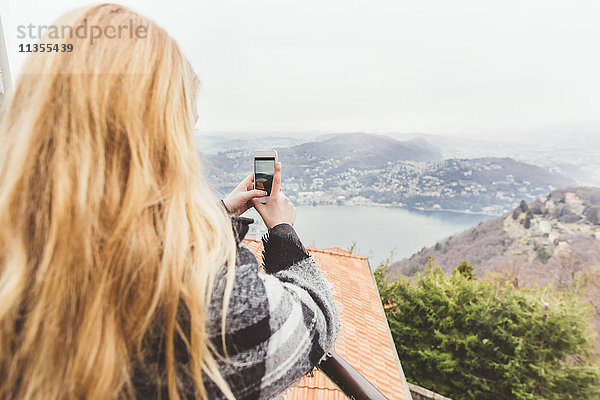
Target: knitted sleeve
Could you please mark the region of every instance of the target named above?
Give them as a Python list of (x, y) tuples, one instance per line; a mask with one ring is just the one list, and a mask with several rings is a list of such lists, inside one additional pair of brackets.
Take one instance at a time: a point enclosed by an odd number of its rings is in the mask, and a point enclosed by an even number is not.
[[(266, 273), (259, 272), (256, 257), (245, 245), (239, 245), (235, 281), (227, 314), (226, 335), (226, 349), (232, 363), (219, 360), (220, 369), (237, 399), (271, 399), (286, 389), (317, 365), (333, 345), (338, 332), (340, 323), (331, 293), (331, 286), (306, 251), (290, 225), (282, 224), (270, 230), (268, 236), (263, 239), (265, 246), (264, 256)], [(225, 281), (223, 272), (215, 286), (209, 312), (208, 332), (219, 354), (223, 354), (221, 335), (221, 312)], [(210, 380), (205, 380), (211, 398), (225, 398)]]

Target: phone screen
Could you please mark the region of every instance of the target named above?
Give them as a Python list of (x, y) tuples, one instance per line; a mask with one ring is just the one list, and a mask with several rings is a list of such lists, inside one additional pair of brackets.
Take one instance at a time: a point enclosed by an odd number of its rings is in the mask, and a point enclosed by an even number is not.
[(257, 157), (254, 159), (255, 181), (255, 188), (257, 189), (266, 191), (268, 196), (270, 195), (272, 186), (275, 169), (275, 159), (271, 157)]

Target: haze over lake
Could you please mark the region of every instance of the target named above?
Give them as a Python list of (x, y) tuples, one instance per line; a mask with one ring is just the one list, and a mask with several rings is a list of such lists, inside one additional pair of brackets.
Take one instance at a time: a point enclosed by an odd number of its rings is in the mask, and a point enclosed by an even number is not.
[[(356, 243), (355, 253), (369, 257), (370, 266), (374, 269), (395, 250), (395, 259), (401, 259), (419, 251), (423, 246), (430, 246), (448, 236), (458, 233), (492, 217), (483, 215), (437, 212), (414, 211), (402, 208), (366, 206), (298, 206), (295, 228), (303, 243), (307, 246), (322, 248), (338, 246), (349, 248), (352, 243)], [(247, 215), (259, 220), (253, 209)]]

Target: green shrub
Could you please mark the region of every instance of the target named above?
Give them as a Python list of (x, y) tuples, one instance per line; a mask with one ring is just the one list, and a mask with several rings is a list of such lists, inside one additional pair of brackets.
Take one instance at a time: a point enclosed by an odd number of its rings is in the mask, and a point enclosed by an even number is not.
[(468, 279), (473, 279), (474, 277), (474, 267), (465, 260), (461, 262), (457, 268), (455, 268), (454, 273), (457, 273)]
[(543, 262), (544, 262), (551, 258), (552, 256), (549, 252), (546, 245), (541, 245), (543, 246), (538, 247), (536, 251), (537, 257)]
[(411, 281), (401, 278), (393, 283), (387, 279), (388, 265), (376, 270), (375, 276), (393, 338), (405, 373), (409, 381), (457, 400), (518, 399), (600, 399), (600, 369), (597, 360), (593, 358), (594, 331), (590, 322), (591, 310), (580, 302), (572, 291), (554, 291), (547, 288), (517, 289), (508, 282), (502, 283), (480, 279), (472, 279), (461, 273), (445, 274), (430, 258), (424, 272)]

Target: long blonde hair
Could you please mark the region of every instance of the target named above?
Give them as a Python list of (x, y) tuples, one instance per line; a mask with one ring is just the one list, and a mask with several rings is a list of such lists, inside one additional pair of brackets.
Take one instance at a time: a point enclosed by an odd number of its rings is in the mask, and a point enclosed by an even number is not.
[[(219, 370), (205, 328), (212, 287), (219, 267), (228, 266), (224, 313), (231, 292), (235, 258), (235, 243), (230, 222), (215, 200), (203, 176), (192, 136), (198, 79), (174, 40), (160, 27), (131, 10), (115, 4), (103, 4), (70, 12), (58, 20), (58, 26), (145, 26), (145, 37), (99, 38), (93, 41), (76, 37), (44, 38), (42, 42), (73, 45), (73, 52), (34, 53), (28, 58), (0, 126), (0, 398), (39, 399), (83, 398), (88, 399), (133, 398), (132, 371), (135, 355), (144, 352), (143, 341), (159, 314), (164, 340), (169, 397), (179, 399), (174, 350), (175, 339), (185, 342), (193, 374), (196, 398), (207, 398), (202, 376), (210, 377), (229, 398), (234, 398)], [(176, 314), (183, 304), (190, 316), (189, 326), (180, 326)]]

